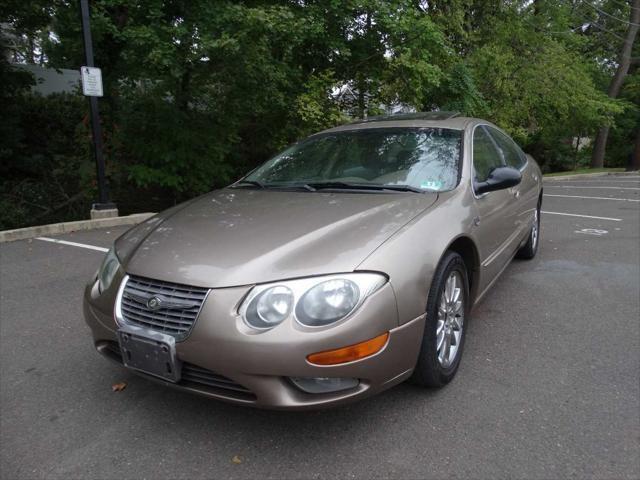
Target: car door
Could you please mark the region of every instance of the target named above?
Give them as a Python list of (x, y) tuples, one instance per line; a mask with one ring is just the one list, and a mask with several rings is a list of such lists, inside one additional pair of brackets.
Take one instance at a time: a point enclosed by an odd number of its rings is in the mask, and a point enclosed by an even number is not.
[[(511, 247), (515, 241), (514, 228), (514, 195), (510, 189), (503, 189), (479, 195), (474, 194), (476, 210), (475, 232), (480, 253), (482, 275), (480, 288), (481, 292), (502, 270), (513, 254)], [(472, 162), (474, 179), (474, 183), (485, 181), (493, 169), (505, 165), (504, 157), (484, 125), (476, 127), (473, 134)]]
[[(510, 190), (514, 197), (512, 205), (514, 222), (514, 229), (518, 231), (517, 239), (518, 243), (528, 232), (531, 226), (533, 219), (533, 210), (537, 203), (537, 181), (532, 176), (527, 174), (527, 160), (525, 155), (513, 140), (501, 131), (491, 126), (486, 126), (487, 130), (495, 142), (498, 149), (502, 155), (507, 166), (510, 166), (519, 170), (522, 175), (522, 180), (520, 184), (513, 187)], [(514, 250), (519, 245), (514, 245)]]

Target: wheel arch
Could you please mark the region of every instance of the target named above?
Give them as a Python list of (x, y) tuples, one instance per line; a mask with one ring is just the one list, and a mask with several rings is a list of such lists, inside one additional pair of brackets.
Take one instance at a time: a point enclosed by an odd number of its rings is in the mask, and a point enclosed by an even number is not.
[(462, 258), (466, 266), (469, 278), (469, 291), (471, 303), (472, 304), (476, 297), (480, 274), (480, 263), (478, 249), (474, 242), (469, 236), (461, 235), (454, 239), (448, 246), (443, 254), (449, 251), (457, 252)]

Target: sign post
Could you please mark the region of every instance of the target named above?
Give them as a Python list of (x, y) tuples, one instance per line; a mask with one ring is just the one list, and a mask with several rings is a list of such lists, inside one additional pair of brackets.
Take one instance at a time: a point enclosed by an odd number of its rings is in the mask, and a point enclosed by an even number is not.
[(80, 0), (83, 37), (86, 61), (86, 65), (81, 67), (81, 73), (83, 94), (89, 97), (93, 142), (97, 173), (98, 191), (98, 202), (93, 204), (91, 214), (92, 218), (117, 216), (118, 212), (115, 204), (109, 201), (105, 176), (105, 164), (103, 154), (102, 136), (97, 99), (103, 96), (102, 76), (100, 68), (95, 68), (94, 63), (93, 51), (88, 0)]

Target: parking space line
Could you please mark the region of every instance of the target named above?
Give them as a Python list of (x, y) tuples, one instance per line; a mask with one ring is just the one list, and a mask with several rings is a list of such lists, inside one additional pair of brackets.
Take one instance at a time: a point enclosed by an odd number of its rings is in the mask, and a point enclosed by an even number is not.
[(109, 249), (107, 248), (84, 244), (46, 237), (37, 237), (34, 239), (44, 241), (61, 244), (65, 245), (78, 247), (103, 252), (108, 252)]
[(582, 196), (564, 195), (548, 194), (544, 194), (545, 197), (554, 197), (571, 198), (584, 199), (607, 200), (617, 201), (636, 202), (640, 202), (640, 199), (626, 199), (607, 197), (602, 197)]
[(640, 188), (632, 187), (625, 187), (603, 186), (580, 186), (570, 185), (572, 186), (564, 185), (547, 185), (546, 183), (544, 188), (564, 188), (587, 189), (605, 189), (628, 190), (640, 190)]
[(578, 214), (574, 214), (559, 212), (542, 211), (541, 213), (545, 214), (556, 215), (569, 216), (585, 218), (596, 219), (600, 220), (617, 221), (621, 221), (623, 220), (618, 218), (604, 217), (594, 216)]
[(551, 180), (552, 182), (563, 183), (587, 183), (589, 184), (608, 183), (616, 184), (621, 183), (627, 183), (638, 184), (638, 180), (591, 180), (587, 181), (583, 180), (565, 180), (561, 181), (557, 180)]

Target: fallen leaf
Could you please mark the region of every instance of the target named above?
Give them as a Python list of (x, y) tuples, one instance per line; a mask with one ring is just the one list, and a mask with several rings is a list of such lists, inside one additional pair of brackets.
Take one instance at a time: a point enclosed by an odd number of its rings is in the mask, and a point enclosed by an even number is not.
[(242, 462), (241, 458), (238, 455), (234, 455), (232, 459), (232, 462), (235, 464), (241, 464)]
[(117, 383), (112, 385), (112, 390), (113, 392), (117, 392), (121, 391), (125, 389), (127, 385), (127, 383), (123, 382), (119, 383)]

